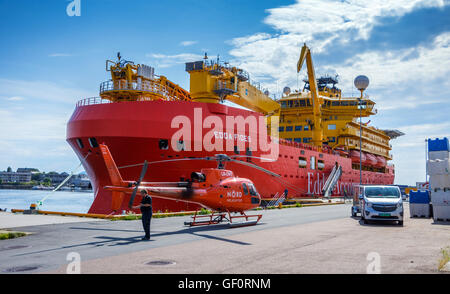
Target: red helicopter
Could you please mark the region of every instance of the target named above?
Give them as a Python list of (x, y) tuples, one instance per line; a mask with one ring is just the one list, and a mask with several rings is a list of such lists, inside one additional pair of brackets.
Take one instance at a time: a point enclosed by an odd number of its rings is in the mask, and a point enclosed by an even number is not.
[[(250, 179), (235, 177), (233, 171), (225, 169), (224, 162), (232, 162), (252, 167), (275, 177), (281, 176), (254, 164), (234, 159), (241, 157), (263, 158), (243, 155), (230, 156), (223, 154), (218, 154), (213, 157), (191, 158), (184, 158), (152, 162), (144, 161), (142, 170), (138, 181), (127, 181), (123, 180), (107, 146), (103, 144), (99, 144), (100, 149), (111, 180), (112, 186), (105, 186), (104, 189), (112, 191), (112, 208), (115, 212), (120, 208), (126, 194), (131, 194), (128, 207), (132, 208), (136, 195), (145, 189), (153, 197), (189, 202), (198, 204), (213, 211), (213, 213), (206, 215), (199, 215), (196, 211), (191, 222), (185, 222), (185, 225), (193, 226), (217, 224), (226, 221), (232, 226), (255, 225), (261, 218), (262, 214), (247, 215), (245, 211), (257, 208), (261, 202), (261, 197)], [(142, 182), (149, 164), (177, 161), (182, 160), (206, 160), (219, 162), (217, 168), (205, 168), (198, 172), (192, 172), (190, 180), (177, 182)], [(232, 223), (237, 218), (245, 219), (245, 222)], [(257, 220), (249, 221), (250, 217)]]

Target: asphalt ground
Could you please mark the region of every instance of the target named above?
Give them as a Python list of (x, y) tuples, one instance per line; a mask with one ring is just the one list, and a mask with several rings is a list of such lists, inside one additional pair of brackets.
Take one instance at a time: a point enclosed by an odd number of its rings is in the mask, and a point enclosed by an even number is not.
[(21, 227), (13, 229), (33, 233), (25, 237), (0, 241), (0, 273), (6, 273), (15, 270), (27, 269), (23, 273), (65, 273), (71, 266), (74, 253), (81, 259), (80, 273), (134, 273), (221, 274), (225, 273), (234, 274), (366, 273), (370, 272), (391, 273), (438, 273), (437, 267), (441, 254), (441, 249), (450, 246), (450, 223), (434, 223), (432, 219), (410, 219), (406, 205), (404, 227), (391, 222), (363, 224), (359, 219), (350, 217), (350, 204), (337, 205), (268, 210), (263, 212), (263, 217), (257, 226), (230, 228), (223, 225), (200, 227), (185, 227), (183, 222), (189, 220), (190, 216), (152, 219), (152, 241), (140, 241), (143, 234), (140, 221), (94, 221)]

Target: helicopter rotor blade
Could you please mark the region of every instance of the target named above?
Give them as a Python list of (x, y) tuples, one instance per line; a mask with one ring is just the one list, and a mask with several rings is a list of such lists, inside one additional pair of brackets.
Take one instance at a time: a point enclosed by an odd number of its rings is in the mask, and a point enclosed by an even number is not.
[(137, 193), (138, 188), (144, 177), (147, 171), (148, 165), (147, 161), (145, 160), (143, 164), (143, 167), (141, 171), (140, 177), (137, 183), (136, 184), (131, 196), (129, 203), (129, 208), (132, 208), (133, 203), (136, 195)]
[(271, 159), (267, 158), (258, 157), (246, 155), (234, 155), (229, 157), (232, 159), (237, 158), (243, 158), (241, 157), (247, 158), (251, 158), (258, 159), (270, 162), (272, 162), (276, 161), (275, 159)]
[[(197, 160), (215, 160), (215, 159), (208, 157), (204, 157), (206, 158), (184, 158), (165, 160), (157, 161), (147, 162), (148, 165), (153, 164), (163, 163), (170, 162), (180, 161)], [(145, 164), (143, 163), (139, 163), (137, 164), (129, 165), (118, 167), (119, 169), (133, 167), (139, 166), (143, 166)]]
[(238, 160), (231, 159), (231, 161), (240, 164), (245, 165), (251, 167), (252, 167), (259, 170), (264, 172), (275, 177), (281, 177), (280, 175), (275, 173), (271, 171), (254, 164)]

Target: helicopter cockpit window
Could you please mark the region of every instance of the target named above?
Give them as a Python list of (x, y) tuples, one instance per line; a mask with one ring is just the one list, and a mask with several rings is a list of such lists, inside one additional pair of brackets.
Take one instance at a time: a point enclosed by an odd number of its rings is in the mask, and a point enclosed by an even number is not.
[(245, 195), (248, 195), (248, 189), (246, 184), (244, 182), (243, 185), (243, 190)]
[(248, 185), (250, 193), (250, 195), (255, 196), (259, 195), (258, 194), (254, 186), (252, 186), (254, 185), (249, 183)]

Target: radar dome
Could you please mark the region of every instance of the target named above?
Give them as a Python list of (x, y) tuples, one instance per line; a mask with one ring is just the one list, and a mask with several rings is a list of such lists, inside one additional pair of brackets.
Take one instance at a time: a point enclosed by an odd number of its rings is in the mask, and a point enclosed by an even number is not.
[(267, 90), (263, 92), (265, 93), (264, 94), (267, 96), (269, 96), (269, 91)]
[(360, 75), (355, 78), (354, 83), (355, 87), (359, 90), (364, 90), (368, 87), (369, 83), (369, 78), (363, 75)]
[(285, 95), (289, 95), (291, 91), (292, 90), (288, 87), (284, 87), (283, 92)]

